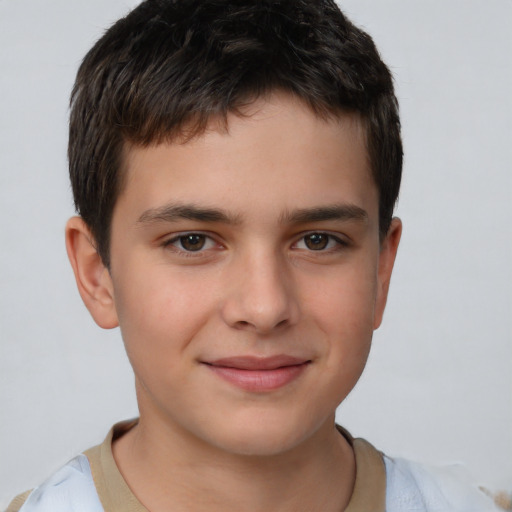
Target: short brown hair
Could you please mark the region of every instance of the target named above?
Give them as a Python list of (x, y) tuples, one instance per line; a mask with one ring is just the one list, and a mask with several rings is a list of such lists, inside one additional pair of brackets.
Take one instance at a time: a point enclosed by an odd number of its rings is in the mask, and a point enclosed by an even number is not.
[(68, 151), (71, 180), (76, 209), (90, 228), (104, 265), (110, 265), (109, 243), (112, 213), (122, 186), (121, 168), (123, 147), (126, 142), (145, 145), (171, 140), (176, 136), (193, 136), (201, 133), (214, 115), (225, 118), (229, 112), (239, 112), (244, 104), (278, 89), (297, 96), (318, 115), (323, 117), (338, 116), (345, 112), (359, 113), (366, 129), (368, 149), (373, 176), (379, 192), (379, 219), (381, 236), (388, 231), (400, 185), (402, 164), (402, 148), (397, 101), (394, 94), (392, 76), (380, 57), (371, 38), (347, 19), (332, 0), (147, 0), (114, 24), (86, 55), (79, 69), (71, 98), (70, 134)]

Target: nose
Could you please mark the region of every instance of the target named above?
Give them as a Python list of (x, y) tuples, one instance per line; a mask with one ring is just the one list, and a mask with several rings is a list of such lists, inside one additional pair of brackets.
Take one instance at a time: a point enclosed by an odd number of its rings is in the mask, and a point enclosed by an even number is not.
[(222, 314), (225, 322), (231, 327), (255, 332), (261, 334), (268, 334), (277, 329), (282, 329), (297, 322), (299, 315), (299, 307), (291, 270), (286, 263), (274, 254), (253, 254), (249, 257), (244, 258), (237, 262), (229, 277), (228, 292), (223, 303)]

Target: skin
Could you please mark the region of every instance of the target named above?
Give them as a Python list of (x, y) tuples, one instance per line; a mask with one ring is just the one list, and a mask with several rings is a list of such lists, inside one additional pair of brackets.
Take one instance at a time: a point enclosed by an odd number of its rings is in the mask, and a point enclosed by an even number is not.
[[(400, 220), (394, 219), (386, 239), (379, 239), (377, 190), (370, 173), (363, 130), (356, 115), (328, 121), (317, 118), (305, 105), (287, 95), (277, 95), (253, 103), (244, 117), (229, 115), (227, 132), (214, 123), (206, 133), (187, 142), (125, 149), (125, 184), (113, 212), (110, 271), (103, 266), (86, 225), (76, 216), (67, 223), (67, 247), (82, 298), (97, 323), (106, 329), (119, 325), (135, 375), (140, 415), (140, 424), (114, 444), (114, 456), (124, 477), (141, 502), (152, 512), (167, 510), (182, 511), (340, 511), (348, 504), (356, 475), (351, 445), (334, 429), (334, 412), (356, 383), (367, 361), (373, 332), (381, 323), (401, 230)], [(209, 365), (220, 358), (240, 356), (263, 358), (284, 354), (305, 361), (296, 377), (275, 389), (248, 390), (223, 379)]]

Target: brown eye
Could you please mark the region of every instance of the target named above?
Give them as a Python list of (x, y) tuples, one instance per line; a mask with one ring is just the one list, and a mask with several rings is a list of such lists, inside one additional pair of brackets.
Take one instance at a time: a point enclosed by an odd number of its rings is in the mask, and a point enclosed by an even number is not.
[(215, 241), (213, 238), (205, 234), (193, 232), (189, 232), (187, 233), (182, 233), (162, 243), (163, 247), (170, 250), (178, 255), (184, 255), (188, 254), (190, 257), (194, 252), (198, 256), (205, 252), (216, 248), (220, 250), (221, 248)]
[(326, 248), (329, 242), (329, 236), (325, 234), (321, 233), (313, 233), (304, 237), (304, 241), (307, 248), (311, 250), (322, 250)]
[(187, 234), (189, 235), (179, 237), (180, 244), (184, 250), (189, 251), (198, 251), (204, 248), (206, 241), (206, 236), (201, 234)]

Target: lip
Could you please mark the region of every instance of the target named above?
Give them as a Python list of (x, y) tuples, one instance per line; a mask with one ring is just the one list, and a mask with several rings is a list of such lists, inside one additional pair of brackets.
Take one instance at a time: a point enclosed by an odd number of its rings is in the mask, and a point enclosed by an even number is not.
[(285, 386), (295, 380), (305, 371), (311, 360), (285, 355), (276, 355), (278, 356), (267, 357), (241, 356), (219, 359), (212, 361), (204, 362), (206, 367), (219, 377), (241, 389), (252, 392), (266, 392), (275, 390)]

